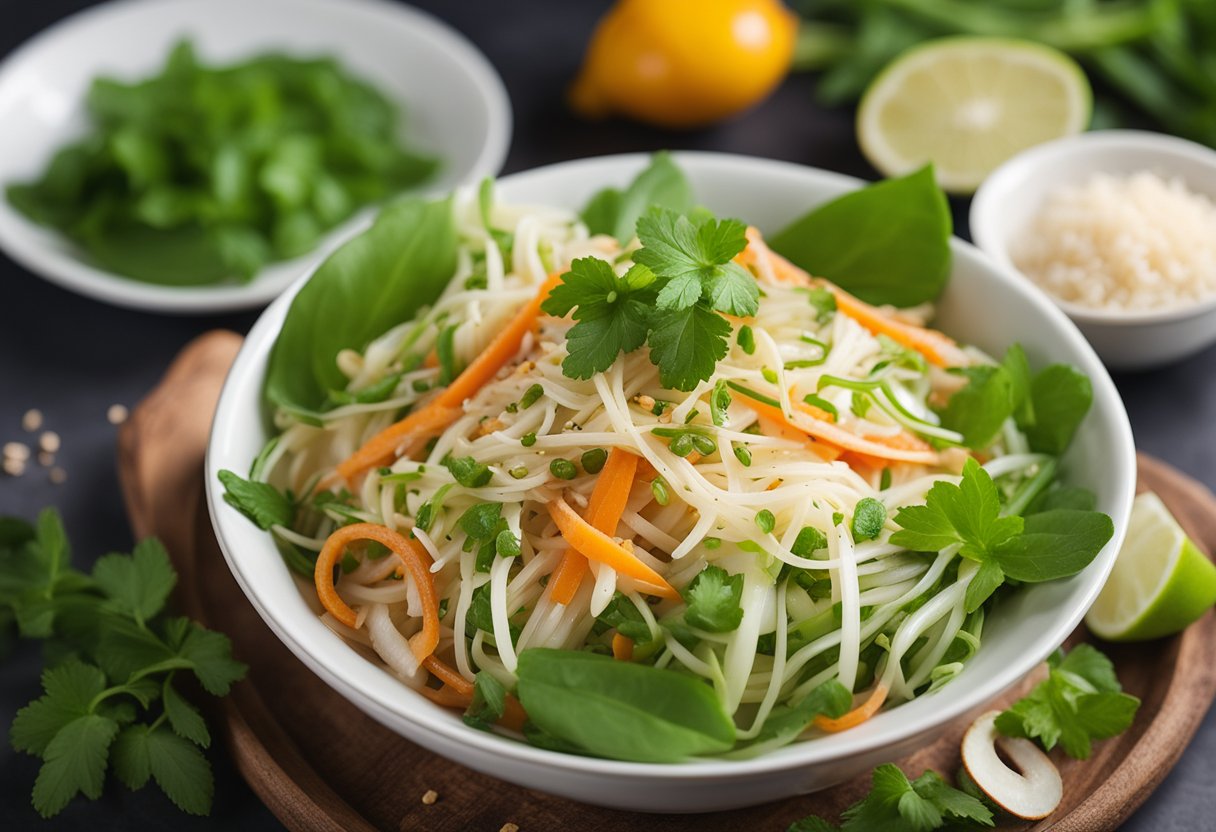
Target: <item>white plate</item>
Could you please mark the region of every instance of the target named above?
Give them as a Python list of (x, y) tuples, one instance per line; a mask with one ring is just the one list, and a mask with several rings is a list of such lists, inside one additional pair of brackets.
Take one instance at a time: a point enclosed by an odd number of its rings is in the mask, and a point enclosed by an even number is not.
[[(251, 330), (223, 388), (208, 448), (206, 485), (212, 521), (229, 565), (250, 601), (285, 644), (323, 680), (390, 730), (460, 763), (508, 781), (590, 803), (651, 812), (705, 812), (761, 803), (830, 786), (883, 762), (895, 760), (933, 739), (952, 720), (977, 711), (1020, 679), (1059, 645), (1078, 623), (1101, 588), (1123, 536), (1135, 485), (1134, 445), (1123, 403), (1099, 359), (1067, 317), (1011, 270), (998, 266), (972, 246), (954, 239), (952, 279), (939, 305), (938, 323), (949, 333), (998, 355), (1015, 340), (1023, 343), (1033, 367), (1060, 360), (1080, 367), (1093, 381), (1094, 403), (1063, 463), (1069, 480), (1095, 490), (1098, 508), (1114, 518), (1115, 536), (1087, 569), (1070, 579), (1028, 586), (998, 607), (985, 626), (983, 646), (958, 678), (940, 690), (878, 715), (852, 730), (785, 747), (755, 760), (708, 760), (670, 765), (631, 763), (560, 754), (467, 727), (456, 713), (438, 707), (359, 654), (325, 626), (312, 611), (269, 537), (223, 500), (216, 473), (223, 468), (245, 473), (267, 438), (261, 418), (260, 392), (268, 356), (300, 281), (269, 307)], [(788, 163), (721, 154), (679, 153), (675, 158), (690, 180), (698, 201), (720, 215), (740, 217), (771, 233), (815, 205), (858, 187), (856, 179)], [(511, 202), (580, 207), (594, 191), (606, 185), (623, 186), (649, 161), (645, 155), (633, 154), (562, 163), (507, 177), (499, 182), (499, 198)]]
[[(437, 178), (422, 187), (439, 192), (497, 173), (506, 155), (511, 133), (511, 109), (504, 86), (487, 59), (459, 33), (424, 12), (381, 0), (117, 0), (72, 16), (37, 35), (10, 56), (0, 68), (0, 185), (37, 178), (56, 149), (82, 134), (88, 125), (82, 103), (92, 78), (106, 74), (133, 81), (158, 71), (175, 41), (189, 36), (205, 62), (231, 62), (273, 49), (304, 55), (328, 54), (390, 96), (404, 109), (405, 135), (411, 146), (440, 156), (443, 164)], [(116, 305), (175, 313), (203, 313), (256, 307), (265, 304), (367, 222), (374, 209), (366, 209), (329, 233), (318, 248), (306, 256), (268, 265), (249, 284), (168, 288), (121, 277), (90, 264), (85, 253), (59, 233), (31, 222), (0, 197), (0, 246), (26, 268), (69, 289)]]

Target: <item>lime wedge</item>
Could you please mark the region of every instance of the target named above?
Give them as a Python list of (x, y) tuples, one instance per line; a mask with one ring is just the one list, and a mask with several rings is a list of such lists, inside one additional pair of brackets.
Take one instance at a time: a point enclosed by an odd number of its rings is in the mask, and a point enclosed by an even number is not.
[(1200, 617), (1216, 603), (1216, 566), (1194, 545), (1155, 493), (1143, 493), (1135, 499), (1126, 538), (1107, 582), (1085, 619), (1088, 628), (1099, 637), (1112, 641), (1141, 641), (1179, 632)]
[(932, 161), (940, 185), (947, 191), (970, 194), (994, 168), (1022, 150), (1045, 141), (1081, 132), (1089, 122), (1093, 97), (1082, 69), (1063, 52), (1028, 41), (981, 37), (954, 37), (930, 41), (899, 56), (872, 82), (862, 98), (857, 117), (857, 133), (862, 150), (874, 166), (888, 176), (903, 175)]

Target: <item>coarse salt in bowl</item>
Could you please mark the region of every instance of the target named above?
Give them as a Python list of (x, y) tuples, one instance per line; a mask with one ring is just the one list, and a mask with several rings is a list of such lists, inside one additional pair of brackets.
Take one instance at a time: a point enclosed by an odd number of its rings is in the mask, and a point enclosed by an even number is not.
[(1000, 263), (1020, 270), (1072, 318), (1108, 366), (1115, 369), (1143, 369), (1179, 360), (1216, 342), (1216, 151), (1175, 137), (1143, 131), (1098, 131), (1040, 145), (1017, 156), (997, 169), (980, 188), (971, 206), (970, 224), (975, 243)]

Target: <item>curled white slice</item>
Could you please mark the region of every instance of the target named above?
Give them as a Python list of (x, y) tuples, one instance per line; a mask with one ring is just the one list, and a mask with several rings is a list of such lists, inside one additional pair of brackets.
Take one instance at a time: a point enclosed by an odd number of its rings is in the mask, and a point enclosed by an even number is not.
[(390, 614), (389, 607), (385, 604), (376, 603), (370, 605), (365, 623), (374, 649), (391, 669), (406, 680), (412, 679), (418, 675), (419, 664), (405, 636), (399, 631)]
[[(964, 767), (975, 785), (1006, 812), (1017, 817), (1030, 820), (1042, 819), (1053, 812), (1062, 800), (1063, 784), (1059, 772), (1048, 756), (1037, 746), (1027, 739), (1006, 737), (997, 733), (994, 722), (1000, 711), (990, 711), (979, 717), (967, 731), (962, 741), (961, 754)], [(998, 753), (999, 749), (1019, 770), (1010, 769)]]

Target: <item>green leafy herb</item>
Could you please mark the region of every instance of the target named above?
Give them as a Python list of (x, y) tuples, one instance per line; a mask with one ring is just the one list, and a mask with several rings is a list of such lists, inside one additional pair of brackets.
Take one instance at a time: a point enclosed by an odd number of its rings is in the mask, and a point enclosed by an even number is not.
[(832, 416), (834, 420), (839, 420), (839, 413), (838, 409), (835, 405), (823, 398), (815, 394), (806, 394), (803, 400), (805, 403), (819, 408)]
[(939, 481), (927, 492), (925, 505), (900, 508), (894, 520), (902, 528), (891, 536), (891, 543), (916, 551), (936, 552), (960, 543), (960, 554), (982, 564), (975, 590), (968, 594), (967, 611), (971, 612), (1008, 577), (1032, 583), (1074, 575), (1089, 564), (1114, 533), (1111, 518), (1099, 513), (1064, 509), (1023, 517), (1002, 517), (998, 493), (990, 476), (972, 459), (968, 459), (959, 486)]
[(478, 488), (487, 485), (492, 477), (492, 473), (486, 465), (478, 462), (472, 457), (450, 457), (442, 462), (458, 483), (466, 488)]
[(663, 477), (659, 476), (652, 480), (651, 485), (652, 494), (657, 504), (661, 506), (666, 506), (669, 502), (669, 493), (666, 481)]
[(1068, 755), (1076, 759), (1087, 759), (1091, 753), (1093, 740), (1115, 736), (1130, 727), (1141, 701), (1123, 692), (1110, 660), (1091, 645), (1079, 644), (1069, 652), (1058, 651), (1048, 659), (1049, 677), (996, 719), (996, 728), (1004, 735), (1038, 740), (1049, 751), (1059, 743)]
[(754, 332), (750, 326), (745, 324), (739, 328), (736, 338), (740, 348), (745, 354), (750, 355), (754, 354), (755, 348)]
[(822, 715), (831, 718), (838, 718), (848, 711), (852, 703), (852, 693), (834, 678), (815, 688), (795, 705), (779, 705), (773, 708), (758, 735), (753, 739), (740, 745), (727, 756), (737, 759), (745, 759), (755, 757), (791, 743), (809, 727), (816, 716)]
[(141, 788), (151, 778), (180, 809), (193, 814), (208, 814), (214, 789), (210, 767), (199, 748), (210, 745), (210, 734), (198, 711), (182, 697), (175, 685), (178, 675), (189, 673), (209, 693), (224, 696), (246, 668), (231, 658), (229, 639), (183, 618), (166, 618), (162, 609), (177, 578), (162, 545), (152, 538), (139, 543), (131, 555), (108, 554), (98, 560), (91, 575), (73, 570), (61, 520), (50, 508), (40, 515), (36, 529), (10, 517), (0, 520), (0, 613), (15, 619), (23, 636), (50, 639), (67, 659), (43, 672), (43, 694), (17, 713), (9, 735), (15, 749), (43, 758), (42, 767), (33, 790), (33, 805), (45, 818), (59, 813), (78, 793), (95, 800), (102, 792), (108, 766), (129, 788)]
[(532, 385), (528, 388), (520, 399), (519, 406), (522, 409), (528, 409), (545, 394), (543, 386), (537, 383)]
[(749, 448), (743, 444), (734, 445), (733, 451), (736, 458), (744, 467), (750, 467), (752, 460), (752, 456)]
[(646, 266), (663, 282), (655, 301), (660, 311), (686, 310), (705, 298), (709, 308), (739, 316), (754, 315), (758, 307), (758, 287), (754, 278), (732, 259), (746, 246), (745, 225), (735, 220), (718, 221), (710, 217), (696, 223), (685, 216), (669, 210), (656, 209), (642, 216), (638, 222), (637, 233), (644, 247), (634, 252), (633, 261)]
[(730, 575), (722, 568), (710, 565), (700, 572), (681, 592), (688, 607), (684, 617), (688, 625), (711, 632), (729, 632), (737, 629), (743, 618), (741, 602), (744, 579), (742, 575)]
[(502, 718), (505, 711), (506, 689), (498, 679), (486, 671), (480, 671), (475, 675), (472, 701), (463, 715), (463, 721), (471, 727), (489, 731), (498, 720)]
[(791, 553), (799, 557), (810, 558), (815, 551), (826, 549), (829, 543), (823, 532), (814, 527), (806, 526), (801, 529), (791, 547)]
[(269, 261), (298, 256), (317, 246), (323, 234), (365, 204), (378, 201), (430, 177), (437, 163), (400, 147), (400, 116), (391, 99), (329, 58), (302, 59), (270, 53), (222, 68), (201, 65), (188, 41), (175, 45), (160, 73), (133, 83), (105, 77), (95, 78), (85, 100), (93, 129), (82, 139), (59, 150), (39, 180), (7, 186), (9, 203), (34, 221), (57, 228), (83, 247), (100, 266), (146, 282), (184, 286), (248, 280)]
[(459, 323), (441, 328), (435, 347), (440, 370), (438, 380), (439, 386), (446, 386), (460, 374), (455, 353), (454, 339)]
[(810, 305), (816, 310), (816, 322), (822, 324), (831, 320), (837, 311), (837, 304), (835, 294), (823, 287), (813, 287), (806, 290)]
[(604, 610), (597, 618), (597, 622), (605, 629), (614, 629), (623, 636), (630, 638), (638, 646), (652, 641), (653, 637), (648, 623), (636, 606), (628, 597), (618, 591), (614, 593), (613, 597)]
[(328, 401), (336, 405), (381, 403), (389, 399), (396, 391), (401, 379), (401, 373), (395, 373), (386, 376), (379, 381), (358, 391), (332, 390), (328, 391)]
[(537, 435), (533, 432), (529, 432), (521, 437), (520, 443), (524, 447), (532, 447), (537, 442)]
[(756, 525), (766, 534), (772, 533), (775, 527), (775, 517), (771, 511), (767, 509), (763, 509), (756, 514), (755, 519)]
[(518, 695), (531, 720), (547, 734), (593, 755), (614, 759), (647, 762), (676, 762), (698, 755), (728, 751), (735, 742), (735, 727), (710, 686), (688, 675), (580, 651), (529, 649), (520, 654), (518, 666)]
[(656, 205), (682, 213), (692, 209), (693, 201), (691, 189), (683, 173), (675, 164), (667, 153), (656, 153), (649, 166), (638, 175), (625, 191), (612, 188), (601, 190), (590, 201), (580, 214), (591, 234), (609, 234), (625, 245), (633, 238), (638, 219), (652, 206)]
[(1092, 385), (1088, 377), (1075, 368), (1065, 364), (1055, 364), (1047, 367), (1034, 376), (1029, 390), (1033, 409), (1034, 422), (1023, 426), (1032, 450), (1059, 455), (1066, 450), (1092, 403), (1093, 397)]
[(728, 419), (728, 409), (731, 403), (732, 399), (725, 379), (718, 379), (710, 395), (710, 410), (711, 420), (714, 425), (719, 427), (726, 426)]
[(337, 366), (336, 357), (342, 349), (363, 349), (370, 341), (402, 321), (410, 319), (425, 305), (437, 299), (456, 268), (457, 234), (450, 201), (404, 199), (387, 206), (369, 229), (346, 242), (326, 259), (293, 299), (270, 355), (263, 392), (268, 402), (305, 418), (317, 419), (328, 390), (344, 388), (346, 379)]
[[(911, 782), (896, 765), (888, 763), (874, 769), (870, 794), (842, 812), (840, 832), (929, 832), (937, 829), (975, 826), (992, 827), (994, 823), (991, 811), (979, 800), (946, 784), (936, 772), (927, 771)], [(799, 823), (806, 826), (791, 826), (789, 830), (830, 830), (838, 828), (812, 815)]]
[(969, 380), (968, 384), (950, 397), (946, 407), (940, 414), (942, 426), (963, 434), (963, 444), (975, 449), (985, 449), (991, 444), (1014, 409), (1013, 381), (1008, 371), (999, 365), (978, 365), (973, 367), (959, 368), (951, 371), (966, 376)]
[(926, 167), (905, 177), (882, 181), (819, 206), (771, 238), (770, 247), (810, 273), (825, 277), (869, 303), (911, 306), (936, 299), (949, 277), (951, 260), (949, 242), (952, 229), (951, 217), (945, 196), (935, 182), (931, 167)]
[(859, 542), (876, 538), (883, 528), (887, 517), (887, 512), (883, 503), (873, 497), (865, 497), (856, 504), (852, 521), (852, 533), (854, 540)]
[(570, 480), (575, 478), (578, 474), (577, 467), (569, 460), (562, 458), (556, 458), (551, 461), (549, 467), (550, 472), (554, 477), (564, 480)]
[(295, 506), (290, 497), (269, 484), (247, 480), (228, 470), (221, 470), (217, 475), (225, 489), (224, 498), (225, 502), (237, 509), (263, 530), (268, 530), (275, 525), (290, 526), (295, 514)]
[(602, 470), (607, 460), (608, 452), (602, 448), (594, 448), (586, 451), (581, 455), (580, 460), (582, 467), (587, 474), (597, 474)]

